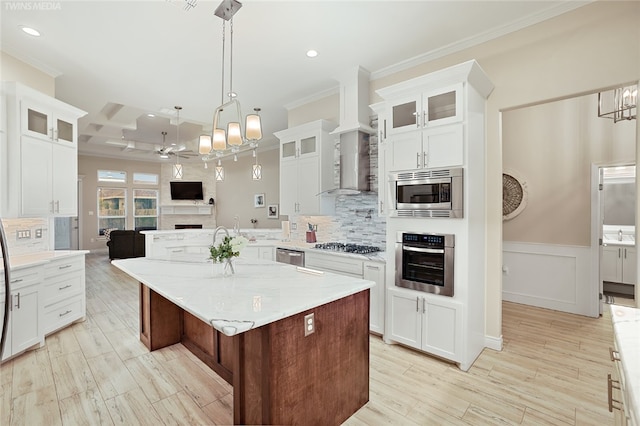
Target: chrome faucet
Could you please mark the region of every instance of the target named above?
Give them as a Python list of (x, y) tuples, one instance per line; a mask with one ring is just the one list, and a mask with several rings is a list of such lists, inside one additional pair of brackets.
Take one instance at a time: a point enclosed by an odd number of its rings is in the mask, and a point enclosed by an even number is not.
[(234, 233), (237, 237), (240, 233), (239, 217), (236, 214), (234, 217), (234, 228), (233, 226)]
[(213, 245), (215, 245), (216, 241), (217, 233), (220, 231), (224, 231), (227, 237), (231, 236), (230, 235), (227, 229), (223, 226), (218, 226), (215, 230), (213, 236), (212, 246)]
[(623, 232), (621, 228), (618, 233), (618, 240), (621, 241), (622, 241), (623, 237)]

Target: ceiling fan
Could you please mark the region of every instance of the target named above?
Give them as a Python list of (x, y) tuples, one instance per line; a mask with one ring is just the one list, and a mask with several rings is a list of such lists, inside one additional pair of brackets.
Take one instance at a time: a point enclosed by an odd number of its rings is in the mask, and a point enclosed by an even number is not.
[(159, 156), (164, 159), (177, 155), (185, 157), (191, 157), (199, 155), (190, 149), (187, 149), (186, 145), (182, 144), (173, 144), (169, 146), (166, 146), (165, 138), (168, 132), (164, 131), (160, 133), (162, 133), (163, 139), (163, 143), (161, 147), (156, 146), (154, 150), (155, 154)]

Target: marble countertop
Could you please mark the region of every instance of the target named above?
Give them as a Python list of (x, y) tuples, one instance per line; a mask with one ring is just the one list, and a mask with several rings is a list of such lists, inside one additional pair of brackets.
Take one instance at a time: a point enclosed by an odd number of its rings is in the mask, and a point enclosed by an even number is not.
[[(9, 258), (11, 270), (16, 270), (33, 266), (40, 264), (44, 264), (50, 261), (72, 256), (83, 255), (90, 252), (86, 250), (55, 250), (53, 251), (46, 251), (12, 256), (11, 254)], [(0, 271), (3, 270), (1, 262), (0, 263)]]
[(227, 335), (235, 335), (365, 290), (375, 286), (375, 282), (324, 272), (311, 274), (304, 268), (263, 260), (252, 260), (240, 258), (234, 260), (236, 273), (232, 276), (224, 278), (215, 272), (215, 266), (210, 262), (182, 262), (143, 258), (112, 260), (112, 264), (172, 302)]
[(624, 376), (625, 390), (628, 395), (629, 406), (628, 409), (632, 419), (631, 425), (637, 425), (640, 420), (640, 309), (616, 305), (610, 305), (611, 315), (613, 323), (616, 343), (624, 372)]

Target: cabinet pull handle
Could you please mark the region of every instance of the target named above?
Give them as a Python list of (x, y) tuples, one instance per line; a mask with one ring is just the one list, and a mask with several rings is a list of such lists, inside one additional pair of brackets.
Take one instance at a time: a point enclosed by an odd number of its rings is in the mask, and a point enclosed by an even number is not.
[(385, 118), (383, 121), (384, 138), (385, 140), (387, 136), (387, 121)]
[(369, 269), (375, 270), (379, 270), (379, 267), (378, 266), (370, 265), (366, 265), (366, 268)]
[(72, 267), (72, 265), (70, 264), (66, 264), (68, 265), (59, 266), (59, 270), (66, 269)]
[(68, 285), (61, 287), (59, 287), (59, 290), (63, 290), (67, 288), (72, 287), (72, 285), (68, 284)]
[(53, 127), (49, 129), (49, 136), (51, 140), (54, 140), (54, 131)]
[[(608, 404), (609, 412), (613, 412), (614, 407), (616, 410), (622, 410), (622, 404), (620, 401), (613, 399), (613, 388), (620, 390), (619, 380), (612, 380), (611, 374), (609, 372), (608, 377)], [(614, 406), (614, 402), (619, 405)]]
[(620, 361), (621, 359), (618, 351), (614, 350), (613, 348), (609, 347), (610, 357), (611, 361)]
[(624, 252), (624, 257), (626, 260), (627, 256), (627, 250), (625, 247)]
[(418, 297), (416, 297), (416, 312), (419, 312), (419, 304), (420, 298)]
[(23, 281), (23, 279), (15, 279), (10, 281), (11, 284), (18, 283)]
[(423, 311), (422, 311), (424, 315), (426, 312), (426, 299), (423, 298), (422, 300), (423, 304), (422, 302), (423, 307)]
[(423, 152), (423, 167), (427, 167), (428, 161), (428, 154), (425, 152)]
[(68, 310), (63, 313), (59, 314), (59, 317), (62, 317), (72, 312), (71, 310)]
[(421, 167), (420, 164), (420, 154), (418, 151), (416, 154), (416, 168), (420, 168)]
[(56, 212), (54, 210), (54, 203), (52, 200), (50, 203), (50, 212), (52, 213)]
[(21, 295), (20, 293), (17, 293), (17, 301), (16, 308), (19, 309), (20, 309), (20, 305)]
[(618, 252), (618, 257), (621, 258), (621, 250), (619, 247)]
[(56, 206), (56, 213), (59, 213), (60, 211), (59, 204), (60, 204), (59, 200), (56, 200), (55, 204)]
[(380, 201), (379, 204), (380, 204), (380, 208), (379, 209), (380, 213), (384, 213), (383, 202), (384, 201)]
[(55, 141), (59, 141), (58, 131), (56, 128), (54, 131), (54, 139)]

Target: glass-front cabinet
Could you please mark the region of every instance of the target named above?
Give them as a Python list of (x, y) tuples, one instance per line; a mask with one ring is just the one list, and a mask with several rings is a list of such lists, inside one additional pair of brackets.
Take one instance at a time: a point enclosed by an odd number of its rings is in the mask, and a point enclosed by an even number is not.
[(390, 125), (388, 130), (389, 134), (393, 134), (457, 122), (463, 120), (463, 83), (427, 92), (421, 93), (411, 97), (399, 99), (391, 105), (390, 112)]
[(317, 140), (316, 135), (288, 141), (281, 144), (281, 159), (284, 161), (305, 157), (317, 155)]
[(65, 117), (62, 112), (56, 112), (24, 98), (21, 102), (22, 108), (22, 133), (32, 137), (58, 142), (67, 143), (70, 145), (75, 145), (77, 128), (76, 130), (77, 117)]

